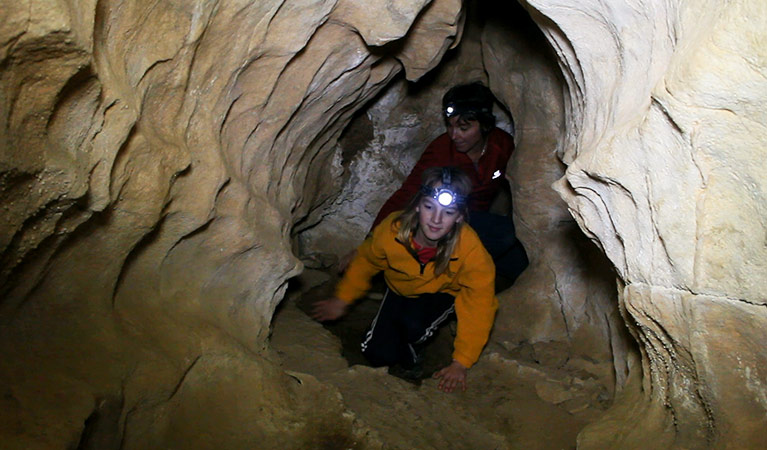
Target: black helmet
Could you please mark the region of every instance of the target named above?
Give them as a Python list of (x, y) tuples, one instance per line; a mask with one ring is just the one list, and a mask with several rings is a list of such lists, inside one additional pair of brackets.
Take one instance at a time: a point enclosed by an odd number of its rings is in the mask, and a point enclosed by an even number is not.
[(492, 110), (495, 98), (489, 88), (479, 82), (457, 85), (448, 90), (443, 97), (442, 102), (444, 116), (446, 120), (456, 116), (459, 116), (466, 120), (477, 120), (480, 124), (483, 134), (489, 132), (495, 125), (495, 118), (492, 113)]

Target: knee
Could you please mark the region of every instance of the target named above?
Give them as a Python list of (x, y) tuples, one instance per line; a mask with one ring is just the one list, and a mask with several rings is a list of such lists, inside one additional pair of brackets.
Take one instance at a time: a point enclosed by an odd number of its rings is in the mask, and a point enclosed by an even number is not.
[(426, 334), (430, 335), (428, 324), (425, 324), (416, 318), (410, 317), (403, 317), (402, 322), (404, 336), (404, 340), (408, 343), (413, 343), (423, 338)]

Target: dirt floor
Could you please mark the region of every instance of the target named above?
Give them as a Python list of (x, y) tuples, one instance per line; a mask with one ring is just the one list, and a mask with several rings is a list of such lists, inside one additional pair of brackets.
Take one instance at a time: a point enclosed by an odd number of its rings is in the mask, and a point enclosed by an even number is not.
[[(359, 350), (360, 339), (377, 310), (383, 290), (380, 283), (341, 320), (324, 326), (312, 320), (305, 314), (312, 302), (330, 294), (334, 278), (320, 271), (307, 271), (283, 302), (273, 321), (272, 347), (280, 357), (284, 369), (299, 379), (306, 374), (337, 387), (351, 415), (368, 431), (365, 443), (356, 448), (420, 449), (576, 449), (576, 436), (584, 426), (598, 417), (609, 404), (606, 391), (596, 379), (579, 377), (559, 369), (545, 367), (524, 356), (523, 351), (517, 353), (518, 360), (487, 347), (479, 361), (469, 372), (467, 392), (445, 394), (438, 390), (436, 380), (428, 377), (415, 384), (387, 374), (387, 368), (368, 367)], [(446, 324), (426, 350), (424, 368), (427, 375), (450, 362), (454, 324)]]

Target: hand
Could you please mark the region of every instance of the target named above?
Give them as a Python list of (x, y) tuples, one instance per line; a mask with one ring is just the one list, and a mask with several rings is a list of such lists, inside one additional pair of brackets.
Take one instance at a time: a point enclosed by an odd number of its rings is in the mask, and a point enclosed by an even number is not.
[(461, 390), (465, 391), (467, 387), (466, 379), (468, 369), (457, 361), (453, 360), (451, 364), (445, 367), (434, 374), (432, 378), (439, 378), (441, 379), (438, 385), (438, 389), (444, 392), (449, 393), (453, 392), (453, 390), (460, 386)]
[(355, 249), (343, 256), (339, 260), (338, 269), (338, 273), (343, 273), (346, 269), (350, 263), (357, 255), (357, 250)]
[(315, 302), (312, 307), (311, 317), (316, 320), (323, 321), (335, 320), (346, 314), (348, 306), (348, 304), (342, 300), (336, 297), (331, 297), (327, 299)]

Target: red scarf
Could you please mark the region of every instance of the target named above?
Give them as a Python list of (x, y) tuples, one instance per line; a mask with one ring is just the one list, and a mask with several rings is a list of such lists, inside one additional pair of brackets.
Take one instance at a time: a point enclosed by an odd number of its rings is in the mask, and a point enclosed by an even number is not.
[(421, 264), (425, 264), (432, 260), (436, 255), (437, 251), (437, 247), (423, 247), (414, 240), (410, 240), (412, 241), (412, 245), (418, 256), (418, 259)]

